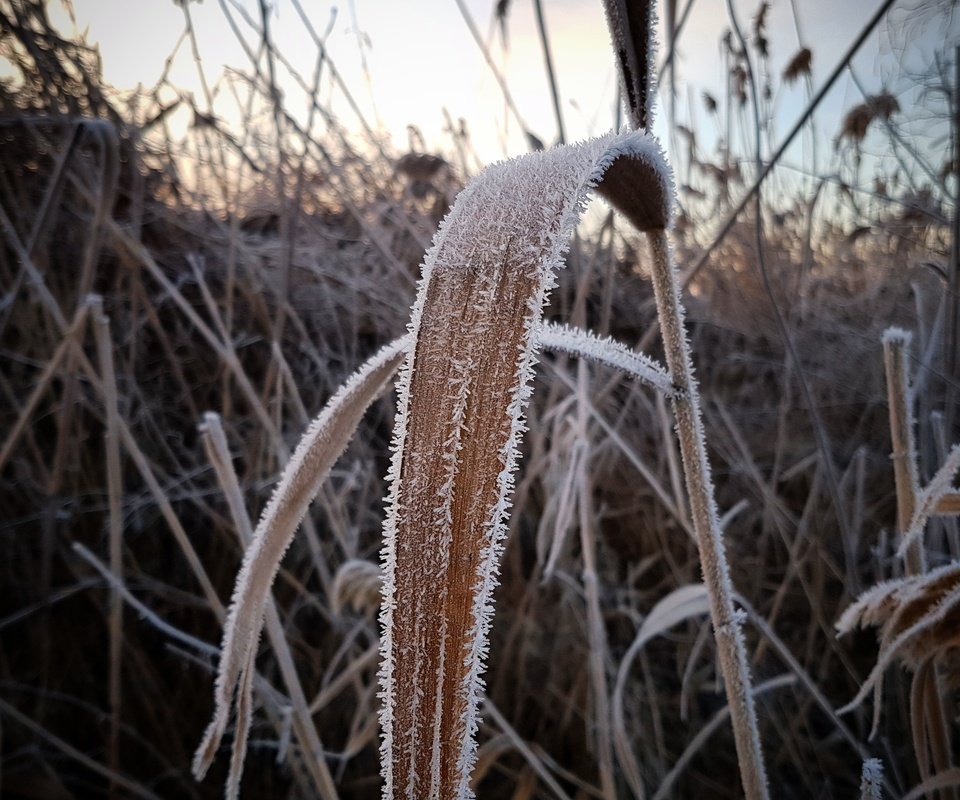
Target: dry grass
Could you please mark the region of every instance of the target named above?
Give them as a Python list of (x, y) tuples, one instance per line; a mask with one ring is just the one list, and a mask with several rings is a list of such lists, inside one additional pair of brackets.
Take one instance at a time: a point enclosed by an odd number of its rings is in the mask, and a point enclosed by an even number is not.
[[(423, 252), (464, 175), (460, 136), (445, 154), (383, 152), (375, 137), (361, 142), (328, 120), (322, 134), (289, 125), (281, 155), (269, 126), (231, 133), (207, 124), (177, 143), (164, 134), (163, 103), (147, 92), (131, 110), (98, 83), (91, 53), (68, 43), (29, 53), (11, 43), (44, 24), (37, 17), (6, 27), (0, 39), (40, 80), (20, 91), (0, 86), (0, 296), (0, 707), (3, 796), (219, 797), (227, 780), (227, 757), (198, 785), (190, 775), (190, 756), (211, 713), (210, 691), (229, 593), (253, 527), (303, 431), (357, 366), (403, 335)], [(746, 611), (745, 640), (772, 797), (813, 797), (900, 796), (919, 784), (950, 792), (955, 694), (955, 562), (960, 556), (956, 493), (937, 471), (950, 462), (950, 435), (942, 429), (942, 270), (948, 265), (950, 204), (912, 202), (893, 182), (881, 193), (831, 191), (763, 203), (765, 266), (800, 359), (789, 364), (758, 272), (752, 210), (740, 219), (683, 296), (730, 576)], [(702, 588), (697, 533), (667, 400), (668, 377), (626, 351), (583, 362), (584, 339), (558, 326), (537, 370), (503, 550), (471, 785), (478, 797), (738, 796), (740, 767)], [(380, 797), (378, 631), (372, 607), (394, 404), (375, 397), (398, 359), (395, 350), (351, 414), (367, 411), (326, 478), (298, 484), (305, 526), (277, 571), (272, 600), (261, 591), (268, 642), (258, 649), (256, 630), (238, 656), (250, 734), (242, 796)], [(638, 238), (613, 216), (574, 239), (544, 315), (630, 343), (644, 339), (655, 319), (650, 258)], [(918, 503), (906, 522), (898, 505), (880, 335), (891, 324), (914, 332), (904, 360), (913, 401)], [(704, 220), (721, 216), (752, 179), (749, 165), (718, 153), (719, 189), (697, 171), (671, 238), (680, 270), (695, 265), (703, 250)], [(448, 310), (421, 340), (420, 358), (439, 360), (443, 346), (480, 355), (511, 346), (497, 327), (475, 342), (464, 319)], [(424, 416), (404, 461), (447, 445), (458, 394), (415, 385), (438, 413)], [(832, 487), (796, 380), (801, 368), (824, 426), (836, 479)], [(899, 534), (912, 527), (929, 567), (924, 574), (905, 575)], [(461, 606), (454, 636), (468, 634), (475, 586), (452, 582)], [(271, 100), (266, 68), (236, 83), (264, 108)], [(836, 710), (873, 689), (882, 717), (871, 740), (871, 709)], [(509, 358), (500, 377), (483, 386), (503, 401), (518, 376)], [(406, 622), (411, 627), (420, 584), (400, 580)], [(851, 604), (845, 618), (880, 631), (837, 636), (833, 624)], [(449, 513), (464, 516), (475, 490), (459, 483)], [(500, 472), (495, 443), (478, 443), (470, 454)], [(427, 572), (416, 551), (407, 554), (411, 573), (446, 583), (444, 570)], [(208, 155), (195, 175), (178, 174), (180, 158)], [(431, 546), (417, 520), (397, 517), (398, 526)], [(507, 426), (474, 424), (502, 444)], [(440, 692), (457, 696), (458, 677), (449, 671)], [(448, 476), (428, 468), (420, 492)], [(434, 291), (464, 291), (451, 277)], [(434, 730), (403, 731), (432, 743)], [(409, 717), (411, 695), (396, 704)]]

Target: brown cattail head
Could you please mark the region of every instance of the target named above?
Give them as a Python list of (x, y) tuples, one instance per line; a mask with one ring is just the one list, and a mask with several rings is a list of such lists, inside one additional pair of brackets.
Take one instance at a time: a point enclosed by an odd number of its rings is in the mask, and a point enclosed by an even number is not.
[(864, 102), (855, 106), (847, 112), (843, 120), (840, 133), (835, 144), (839, 144), (842, 140), (847, 139), (856, 145), (863, 141), (872, 122), (878, 119), (887, 121), (896, 113), (900, 111), (899, 103), (895, 97), (885, 90), (880, 94), (867, 97)]
[(812, 51), (807, 47), (803, 47), (793, 56), (783, 71), (783, 78), (785, 82), (793, 84), (801, 75), (811, 75), (812, 57)]

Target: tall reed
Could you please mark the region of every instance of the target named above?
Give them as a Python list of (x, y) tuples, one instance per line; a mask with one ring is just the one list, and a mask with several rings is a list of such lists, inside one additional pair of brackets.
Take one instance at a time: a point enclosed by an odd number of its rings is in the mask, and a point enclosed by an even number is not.
[[(336, 398), (307, 434), (264, 514), (241, 570), (224, 634), (224, 653), (217, 682), (217, 714), (197, 755), (196, 772), (201, 776), (224, 731), (233, 694), (239, 690), (241, 712), (269, 587), (282, 555), (313, 494), (378, 387), (388, 380), (403, 349), (382, 554), (383, 588), (380, 684), (384, 797), (468, 798), (477, 749), (476, 735), (493, 602), (537, 352), (546, 343), (559, 344), (566, 351), (611, 362), (666, 391), (674, 403), (687, 486), (747, 797), (765, 797), (766, 785), (741, 631), (723, 550), (678, 287), (666, 237), (673, 200), (671, 175), (657, 142), (646, 132), (651, 116), (652, 11), (621, 19), (612, 5), (610, 18), (621, 66), (632, 64), (627, 95), (638, 131), (610, 134), (580, 144), (532, 154), (488, 168), (459, 195), (426, 257), (406, 337), (374, 359)], [(650, 238), (655, 290), (670, 374), (619, 346), (578, 331), (545, 329), (541, 317), (570, 236), (594, 187)], [(607, 709), (606, 681), (593, 681), (597, 707)], [(604, 773), (605, 796), (614, 797), (615, 785), (610, 762)], [(328, 440), (339, 443), (320, 458), (319, 454)], [(611, 722), (603, 713), (596, 723), (606, 730)], [(336, 437), (326, 431), (336, 421)]]
[[(744, 791), (748, 798), (767, 797), (767, 783), (742, 632), (742, 614), (734, 609), (733, 594), (719, 521), (704, 435), (698, 387), (694, 375), (689, 343), (684, 328), (679, 282), (672, 258), (665, 224), (651, 224), (647, 230), (656, 303), (667, 364), (678, 392), (672, 401), (677, 424), (686, 487), (689, 498), (703, 576), (710, 603), (711, 617), (730, 709)], [(647, 131), (652, 124), (652, 100), (655, 75), (653, 57), (654, 16), (652, 3), (629, 4), (614, 0), (606, 0), (607, 19), (620, 67), (621, 85), (633, 125)], [(648, 186), (636, 186), (636, 191), (654, 195)]]

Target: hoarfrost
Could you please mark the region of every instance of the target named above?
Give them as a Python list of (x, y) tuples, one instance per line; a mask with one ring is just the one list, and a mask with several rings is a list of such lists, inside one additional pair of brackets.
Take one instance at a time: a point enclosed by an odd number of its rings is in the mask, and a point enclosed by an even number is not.
[(863, 761), (861, 777), (860, 792), (860, 796), (861, 800), (882, 800), (883, 764), (879, 758), (868, 758)]
[(925, 489), (919, 493), (916, 499), (916, 507), (909, 528), (903, 535), (898, 551), (898, 556), (903, 557), (912, 543), (921, 537), (925, 527), (931, 515), (935, 513), (939, 501), (952, 490), (952, 483), (960, 467), (960, 443), (952, 448), (940, 469), (935, 474)]
[[(280, 482), (264, 511), (238, 575), (224, 628), (220, 662), (214, 689), (215, 707), (214, 716), (194, 757), (193, 774), (201, 780), (213, 759), (225, 732), (235, 694), (238, 714), (237, 737), (245, 739), (249, 718), (251, 684), (249, 678), (263, 625), (266, 602), (281, 561), (312, 500), (333, 464), (346, 448), (364, 412), (392, 378), (408, 345), (406, 336), (387, 345), (367, 361), (337, 392), (307, 430), (286, 467)], [(243, 751), (235, 744), (233, 761), (242, 760)]]
[(616, 369), (660, 391), (668, 398), (677, 395), (677, 390), (665, 368), (652, 359), (608, 337), (601, 337), (589, 332), (565, 325), (553, 323), (544, 323), (541, 327), (538, 339), (541, 347), (550, 350), (555, 350), (578, 356)]
[[(591, 190), (596, 188), (640, 228), (667, 224), (673, 183), (657, 142), (643, 133), (624, 133), (492, 165), (458, 196), (426, 257), (408, 330), (413, 344), (400, 372), (382, 556), (384, 587), (381, 681), (382, 759), (385, 797), (416, 796), (472, 797), (468, 782), (476, 756), (477, 715), (500, 560), (537, 352), (540, 342), (542, 312), (575, 225)], [(588, 335), (560, 330), (553, 339), (656, 385), (661, 390), (674, 391), (665, 371), (635, 352)], [(650, 196), (638, 202), (638, 185)], [(435, 712), (424, 716), (422, 702)], [(418, 769), (409, 759), (423, 759)], [(603, 183), (607, 172), (616, 179)]]

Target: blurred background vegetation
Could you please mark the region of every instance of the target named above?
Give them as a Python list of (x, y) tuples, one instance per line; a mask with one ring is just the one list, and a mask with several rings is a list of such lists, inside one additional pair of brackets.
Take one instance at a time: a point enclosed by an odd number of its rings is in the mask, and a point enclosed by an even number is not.
[[(337, 11), (290, 2), (52, 3), (0, 0), (0, 791), (4, 797), (218, 797), (226, 758), (201, 785), (189, 777), (189, 760), (211, 713), (211, 682), (222, 613), (243, 550), (197, 428), (207, 410), (222, 416), (250, 518), (255, 519), (305, 424), (365, 356), (403, 331), (424, 250), (458, 190), (489, 161), (606, 131), (619, 121), (613, 67), (600, 4), (589, 2), (351, 3)], [(953, 439), (957, 387), (957, 3), (948, 1), (733, 3), (747, 46), (742, 50), (720, 3), (662, 2), (658, 134), (671, 152), (679, 192), (674, 235), (735, 585), (763, 623), (748, 626), (765, 752), (775, 797), (857, 797), (863, 758), (882, 759), (889, 793), (900, 796), (923, 777), (910, 734), (909, 677), (892, 668), (882, 695), (880, 733), (870, 741), (871, 705), (838, 718), (877, 658), (873, 633), (837, 638), (833, 622), (862, 589), (900, 574), (880, 333), (892, 323), (911, 330), (921, 479), (932, 476)], [(497, 600), (476, 790), (479, 797), (553, 797), (544, 769), (570, 798), (598, 797), (597, 713), (586, 668), (589, 650), (577, 526), (589, 523), (599, 544), (609, 686), (623, 680), (618, 744), (635, 754), (652, 797), (735, 797), (738, 770), (705, 616), (664, 629), (629, 663), (623, 657), (660, 599), (700, 578), (668, 411), (658, 398), (592, 366), (588, 509), (568, 499), (580, 468), (568, 392), (577, 370), (566, 358), (543, 357)], [(281, 572), (275, 593), (290, 647), (342, 798), (379, 797), (375, 615), (336, 579), (347, 560), (377, 561), (393, 398), (377, 403), (319, 497)], [(584, 220), (548, 313), (659, 353), (644, 248), (599, 201)], [(315, 795), (271, 648), (264, 646), (244, 798)], [(932, 566), (960, 558), (960, 536), (954, 520), (934, 520), (926, 538)]]

